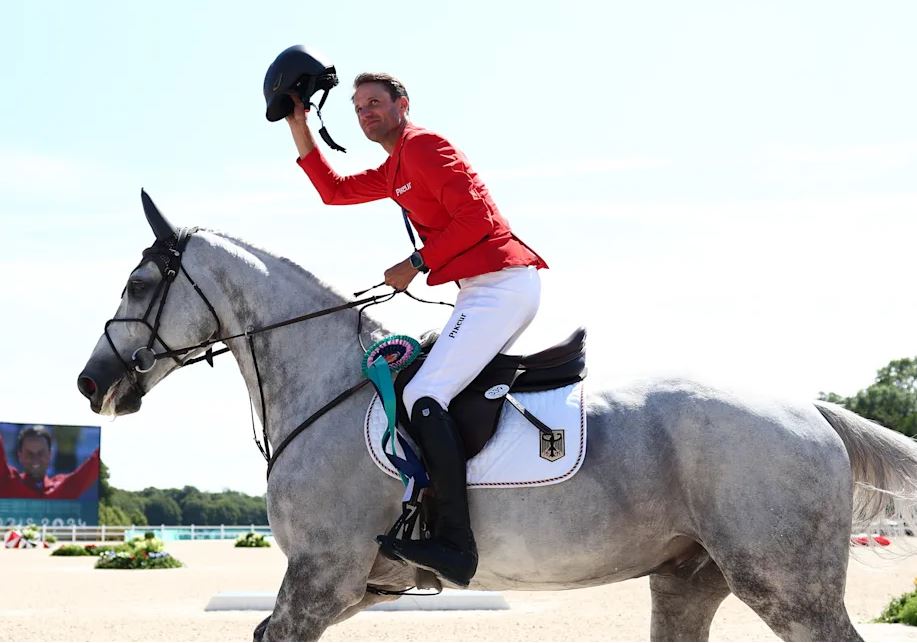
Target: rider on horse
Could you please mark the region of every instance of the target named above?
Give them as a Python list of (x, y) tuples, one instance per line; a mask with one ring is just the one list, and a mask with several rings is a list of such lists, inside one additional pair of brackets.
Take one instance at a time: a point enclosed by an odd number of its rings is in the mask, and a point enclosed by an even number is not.
[[(300, 156), (297, 160), (326, 204), (345, 205), (390, 198), (399, 204), (419, 234), (423, 247), (385, 271), (385, 284), (404, 291), (419, 272), (428, 272), (427, 283), (431, 286), (453, 281), (460, 287), (454, 311), (422, 367), (404, 390), (403, 400), (427, 464), (438, 505), (432, 539), (418, 541), (379, 537), (383, 552), (432, 571), (461, 586), (466, 586), (476, 571), (478, 555), (470, 524), (466, 490), (466, 466), (461, 438), (448, 411), (450, 401), (472, 381), (497, 353), (505, 351), (532, 321), (540, 301), (540, 279), (536, 270), (548, 267), (538, 255), (514, 235), (492, 199), (488, 189), (461, 152), (443, 137), (408, 122), (409, 100), (404, 84), (386, 73), (363, 73), (355, 78), (352, 100), (361, 129), (369, 140), (379, 143), (389, 155), (381, 166), (348, 177), (336, 173), (316, 146), (306, 122), (308, 109), (291, 84), (306, 75), (312, 88), (316, 78), (337, 80), (332, 67), (323, 64), (301, 47), (292, 47), (281, 54), (266, 78), (265, 94), (271, 82), (274, 93), (268, 103), (268, 118), (273, 121), (285, 116)], [(272, 119), (272, 109), (289, 109), (292, 97), (292, 112)]]

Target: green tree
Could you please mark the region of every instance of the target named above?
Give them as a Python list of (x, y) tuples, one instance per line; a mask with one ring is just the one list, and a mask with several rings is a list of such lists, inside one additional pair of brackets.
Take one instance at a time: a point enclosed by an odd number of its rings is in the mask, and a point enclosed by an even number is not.
[(144, 525), (148, 524), (145, 516), (143, 499), (139, 494), (114, 488), (112, 487), (111, 506), (118, 508), (126, 514), (131, 524), (138, 525)]
[(243, 506), (237, 499), (229, 497), (223, 497), (218, 501), (217, 506), (220, 512), (219, 523), (224, 524), (237, 525), (242, 523), (244, 515)]
[(109, 482), (109, 469), (103, 465), (104, 474), (99, 472), (103, 479), (100, 504), (100, 524), (117, 525), (178, 524), (182, 525), (251, 524), (267, 524), (266, 496), (251, 496), (235, 491), (227, 490), (217, 493), (203, 492), (192, 486), (164, 489), (150, 487), (140, 491), (126, 491), (111, 486)]
[(188, 496), (182, 506), (182, 520), (185, 525), (195, 524), (199, 525), (214, 524), (211, 520), (211, 507), (207, 498), (202, 494), (199, 493)]
[(99, 478), (100, 484), (99, 497), (100, 503), (111, 504), (112, 488), (109, 482), (110, 477), (109, 470), (103, 461), (100, 460), (100, 465)]
[(200, 495), (201, 492), (194, 486), (187, 485), (179, 490), (175, 490), (174, 499), (180, 504), (178, 505), (183, 505), (186, 499), (193, 496)]
[(117, 507), (113, 507), (109, 505), (100, 503), (99, 510), (99, 525), (107, 525), (130, 526), (132, 522), (125, 512)]
[(176, 501), (164, 492), (156, 490), (159, 492), (152, 495), (146, 499), (144, 511), (148, 524), (154, 525), (159, 524), (176, 525), (181, 523), (182, 515), (182, 510)]
[(832, 392), (820, 394), (819, 399), (839, 404), (860, 415), (909, 436), (917, 436), (917, 357), (894, 360), (877, 372), (876, 379), (873, 384), (850, 397), (844, 397)]

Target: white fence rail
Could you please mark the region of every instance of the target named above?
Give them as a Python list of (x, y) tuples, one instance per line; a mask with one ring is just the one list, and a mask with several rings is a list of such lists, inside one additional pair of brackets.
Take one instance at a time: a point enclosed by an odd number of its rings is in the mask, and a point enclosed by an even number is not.
[[(59, 542), (119, 542), (151, 532), (158, 538), (168, 541), (185, 540), (215, 540), (232, 539), (251, 532), (272, 538), (270, 525), (251, 525), (142, 525), (120, 526), (109, 525), (87, 526), (72, 525), (60, 526), (43, 525), (39, 527), (42, 540), (48, 535), (53, 535)], [(881, 535), (891, 537), (914, 536), (917, 529), (906, 524), (893, 521), (884, 521), (870, 524), (869, 529), (854, 533), (853, 536)], [(0, 536), (8, 529), (22, 530), (27, 525), (0, 528)]]
[[(267, 525), (253, 525), (147, 525), (117, 526), (102, 525), (96, 526), (56, 526), (44, 525), (39, 528), (43, 541), (47, 535), (53, 535), (59, 542), (113, 542), (122, 541), (151, 532), (158, 538), (169, 541), (180, 540), (205, 540), (234, 539), (240, 535), (252, 532), (271, 537), (271, 528)], [(21, 530), (25, 525), (14, 528)]]

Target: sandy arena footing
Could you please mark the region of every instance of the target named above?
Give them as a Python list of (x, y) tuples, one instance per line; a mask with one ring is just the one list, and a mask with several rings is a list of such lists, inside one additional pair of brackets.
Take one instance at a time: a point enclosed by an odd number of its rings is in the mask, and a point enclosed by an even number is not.
[[(249, 641), (254, 627), (270, 613), (266, 611), (205, 611), (208, 602), (216, 593), (233, 592), (276, 594), (285, 571), (285, 558), (276, 547), (265, 549), (236, 549), (231, 541), (170, 542), (167, 549), (187, 566), (172, 570), (134, 571), (93, 569), (95, 558), (50, 557), (48, 550), (0, 550), (0, 568), (9, 588), (0, 608), (0, 641), (231, 641)], [(446, 641), (534, 641), (649, 640), (650, 594), (646, 577), (600, 587), (560, 592), (500, 592), (511, 609), (500, 611), (367, 611), (326, 630), (323, 641), (368, 640), (393, 641), (441, 640)], [(917, 641), (917, 627), (870, 624), (892, 598), (913, 589), (917, 568), (917, 556), (900, 557), (898, 541), (889, 549), (854, 549), (849, 568), (846, 601), (852, 619), (866, 640)], [(722, 605), (711, 627), (711, 641), (779, 640), (751, 610), (732, 595)], [(910, 542), (910, 550), (917, 550), (917, 542)]]

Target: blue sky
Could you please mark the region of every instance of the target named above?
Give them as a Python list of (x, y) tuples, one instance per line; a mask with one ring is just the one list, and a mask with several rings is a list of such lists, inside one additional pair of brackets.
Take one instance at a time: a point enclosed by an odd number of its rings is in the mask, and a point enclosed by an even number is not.
[[(116, 303), (124, 280), (150, 239), (138, 198), (143, 185), (175, 223), (221, 229), (290, 257), (343, 290), (352, 291), (380, 281), (380, 272), (409, 252), (398, 208), (390, 202), (334, 209), (322, 205), (297, 166), (287, 127), (265, 121), (261, 86), (265, 69), (278, 52), (295, 42), (317, 47), (334, 61), (342, 79), (322, 114), (332, 134), (350, 153), (327, 153), (340, 172), (381, 164), (384, 151), (362, 138), (349, 102), (350, 80), (362, 70), (386, 70), (402, 78), (411, 94), (413, 121), (448, 136), (467, 153), (517, 232), (548, 260), (542, 311), (518, 347), (530, 351), (562, 338), (579, 322), (589, 325), (592, 382), (677, 373), (761, 393), (809, 399), (823, 389), (849, 394), (868, 384), (876, 369), (893, 359), (917, 354), (912, 252), (917, 232), (917, 90), (912, 83), (917, 5), (909, 2), (565, 2), (538, 8), (507, 3), (271, 3), (207, 3), (7, 2), (0, 5), (0, 211), (3, 233), (0, 330), (5, 366), (0, 372), (0, 421), (96, 424), (74, 381)], [(263, 492), (263, 467), (249, 436), (248, 401), (230, 359), (217, 367), (174, 374), (149, 395), (140, 414), (103, 424), (102, 449), (116, 485), (128, 488), (181, 485)], [(441, 323), (441, 311), (400, 302), (379, 313), (391, 327), (414, 334)]]

